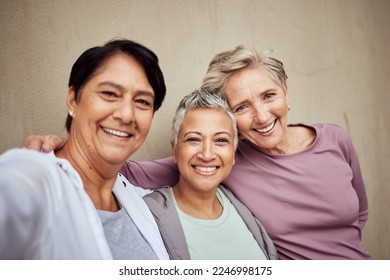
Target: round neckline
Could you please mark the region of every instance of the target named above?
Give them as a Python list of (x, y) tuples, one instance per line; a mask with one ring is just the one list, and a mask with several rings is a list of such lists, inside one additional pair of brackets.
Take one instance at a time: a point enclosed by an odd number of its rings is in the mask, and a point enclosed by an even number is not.
[(284, 158), (288, 157), (292, 157), (306, 153), (310, 151), (316, 147), (318, 145), (320, 137), (320, 130), (315, 126), (317, 125), (307, 125), (299, 123), (295, 124), (290, 124), (287, 126), (300, 126), (305, 127), (310, 129), (314, 129), (316, 135), (314, 140), (311, 145), (304, 149), (300, 151), (292, 153), (284, 154), (269, 154), (262, 151), (253, 146), (250, 142), (246, 141), (242, 141), (245, 145), (258, 152), (266, 156), (273, 158), (279, 158), (284, 157)]
[(226, 206), (225, 208), (225, 204), (222, 196), (220, 192), (222, 192), (218, 187), (217, 192), (216, 194), (218, 199), (222, 206), (222, 212), (220, 216), (218, 218), (214, 219), (205, 219), (193, 217), (187, 214), (180, 209), (175, 198), (172, 187), (171, 186), (170, 190), (173, 202), (176, 209), (178, 213), (180, 218), (183, 218), (190, 222), (202, 225), (213, 226), (217, 226), (223, 223), (226, 219), (228, 215), (228, 210)]

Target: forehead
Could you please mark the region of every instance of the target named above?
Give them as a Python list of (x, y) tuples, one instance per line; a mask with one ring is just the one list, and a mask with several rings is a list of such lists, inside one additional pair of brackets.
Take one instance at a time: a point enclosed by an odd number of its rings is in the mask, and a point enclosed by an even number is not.
[(258, 66), (240, 70), (231, 76), (227, 82), (224, 92), (225, 97), (227, 100), (230, 106), (233, 106), (251, 97), (259, 95), (265, 93), (269, 91), (277, 91), (281, 89), (278, 83), (273, 80), (269, 72), (265, 68)]
[(227, 92), (234, 90), (236, 91), (249, 90), (254, 87), (259, 88), (267, 87), (272, 86), (278, 86), (272, 78), (270, 74), (265, 68), (260, 66), (255, 66), (257, 67), (252, 67), (240, 70), (231, 75), (227, 82), (225, 90)]
[(110, 57), (106, 60), (103, 63), (91, 78), (90, 80), (112, 80), (121, 85), (125, 86), (129, 88), (137, 88), (140, 90), (149, 91), (154, 94), (154, 92), (150, 84), (143, 67), (134, 57), (122, 53), (118, 53)]
[(114, 71), (118, 72), (131, 70), (135, 71), (139, 71), (143, 73), (145, 76), (145, 72), (143, 66), (133, 57), (129, 55), (121, 53), (117, 53), (110, 56), (106, 59), (104, 60), (100, 66), (96, 71), (96, 74), (98, 74), (109, 71)]
[(182, 122), (180, 131), (185, 133), (186, 131), (191, 130), (202, 133), (203, 132), (214, 132), (229, 131), (233, 130), (233, 124), (227, 113), (219, 109), (208, 109), (202, 108), (200, 109), (194, 109), (187, 112)]

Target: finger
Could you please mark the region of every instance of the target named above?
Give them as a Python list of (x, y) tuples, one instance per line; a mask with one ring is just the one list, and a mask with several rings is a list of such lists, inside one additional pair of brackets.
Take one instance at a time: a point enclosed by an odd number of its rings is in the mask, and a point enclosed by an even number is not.
[(62, 138), (56, 135), (46, 135), (43, 137), (43, 141), (42, 150), (45, 152), (51, 152), (51, 151), (60, 149), (65, 143), (65, 140)]
[(40, 151), (42, 147), (43, 142), (43, 137), (38, 135), (31, 135), (26, 138), (26, 140), (22, 143), (21, 147), (24, 148), (31, 149), (36, 151)]

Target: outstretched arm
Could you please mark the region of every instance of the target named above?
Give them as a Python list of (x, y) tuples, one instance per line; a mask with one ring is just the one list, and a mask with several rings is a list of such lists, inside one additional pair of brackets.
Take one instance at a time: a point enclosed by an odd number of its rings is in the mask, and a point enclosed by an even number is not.
[[(173, 186), (178, 181), (179, 173), (176, 165), (170, 157), (164, 159), (145, 161), (139, 161), (139, 162), (128, 160), (120, 171), (131, 183), (146, 189), (156, 189), (165, 186)], [(42, 136), (38, 135), (31, 135), (23, 142), (22, 147), (38, 151), (50, 152), (59, 149), (65, 144), (65, 140), (59, 136), (55, 135), (46, 135)]]
[(30, 259), (36, 257), (35, 253), (37, 253), (35, 249), (40, 241), (39, 236), (42, 236), (43, 228), (45, 197), (40, 187), (39, 180), (44, 180), (44, 176), (35, 170), (36, 166), (32, 166), (25, 161), (18, 160), (17, 156), (11, 157), (12, 151), (3, 154), (0, 158), (0, 259)]

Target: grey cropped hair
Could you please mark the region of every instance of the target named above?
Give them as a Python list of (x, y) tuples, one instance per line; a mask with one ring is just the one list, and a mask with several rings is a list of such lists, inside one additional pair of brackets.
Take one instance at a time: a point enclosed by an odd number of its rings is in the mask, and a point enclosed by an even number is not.
[(208, 91), (224, 97), (224, 91), (229, 78), (236, 72), (240, 70), (252, 67), (262, 67), (269, 72), (272, 79), (280, 86), (288, 79), (282, 62), (270, 56), (272, 52), (271, 50), (265, 51), (260, 53), (253, 49), (240, 45), (235, 48), (235, 49), (222, 52), (214, 56), (210, 63), (206, 74), (203, 80), (202, 87)]
[(194, 91), (190, 94), (184, 97), (177, 108), (175, 116), (172, 123), (171, 140), (170, 140), (172, 147), (176, 147), (179, 132), (181, 125), (186, 114), (190, 111), (197, 109), (214, 109), (219, 110), (225, 113), (230, 119), (233, 127), (234, 137), (234, 147), (236, 150), (238, 143), (238, 135), (236, 118), (225, 100), (219, 96), (215, 94), (210, 93), (204, 89), (199, 89)]

